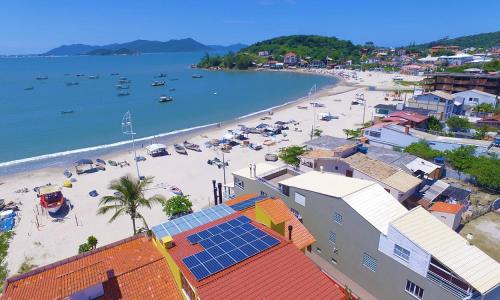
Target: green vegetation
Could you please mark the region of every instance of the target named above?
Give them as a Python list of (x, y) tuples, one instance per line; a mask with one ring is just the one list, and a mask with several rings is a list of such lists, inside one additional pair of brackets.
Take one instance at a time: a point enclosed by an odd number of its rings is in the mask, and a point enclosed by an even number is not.
[(299, 166), (300, 162), (299, 156), (303, 155), (306, 151), (306, 146), (290, 146), (288, 147), (282, 148), (279, 150), (278, 157), (287, 164), (292, 166), (297, 167)]
[(13, 235), (12, 231), (6, 231), (8, 232), (4, 232), (0, 233), (0, 288), (3, 288), (4, 282), (7, 277), (8, 273), (7, 263), (6, 258), (8, 253), (9, 243)]
[(427, 49), (439, 45), (451, 45), (458, 46), (464, 48), (472, 47), (479, 48), (490, 48), (494, 46), (500, 42), (500, 31), (495, 31), (497, 32), (484, 33), (454, 38), (451, 39), (447, 38), (442, 39), (428, 43), (413, 46), (414, 49)]
[(323, 130), (316, 128), (315, 130), (314, 128), (312, 135), (315, 137), (320, 137), (322, 134)]
[(344, 134), (346, 134), (346, 137), (347, 139), (352, 138), (356, 138), (360, 136), (361, 136), (361, 129), (343, 129)]
[(478, 105), (472, 109), (476, 112), (490, 113), (495, 111), (495, 107), (493, 104), (489, 103), (482, 103)]
[(307, 58), (311, 60), (325, 60), (329, 58), (331, 62), (342, 63), (351, 60), (355, 63), (359, 63), (360, 59), (359, 51), (361, 47), (353, 44), (352, 42), (338, 39), (334, 37), (327, 37), (312, 35), (294, 35), (270, 39), (256, 43), (235, 53), (229, 53), (223, 56), (215, 55), (210, 57), (207, 53), (198, 63), (198, 67), (206, 68), (215, 67), (243, 69), (247, 69), (253, 66), (253, 63), (265, 63), (268, 58), (257, 56), (260, 51), (266, 51), (275, 59), (279, 61), (283, 61), (283, 56), (288, 52), (293, 52), (303, 59)]
[(402, 80), (404, 81), (398, 81), (397, 83), (403, 86), (421, 86), (423, 85), (423, 81), (406, 81)]
[(463, 131), (471, 128), (472, 126), (468, 120), (469, 119), (457, 116), (451, 116), (453, 117), (449, 117), (446, 121), (447, 126), (453, 131)]
[(487, 72), (493, 72), (500, 71), (500, 60), (492, 60), (492, 61), (481, 64), (477, 63), (473, 64), (466, 64), (458, 66), (455, 66), (449, 67), (441, 71), (443, 71), (457, 73), (465, 73), (465, 70), (470, 68), (474, 68), (481, 69)]
[(98, 241), (96, 237), (92, 236), (90, 236), (87, 238), (87, 242), (80, 245), (78, 251), (79, 254), (96, 249)]
[(430, 131), (441, 132), (443, 128), (443, 127), (440, 121), (434, 116), (430, 116), (428, 120), (428, 127)]
[(38, 266), (32, 263), (33, 259), (33, 257), (26, 257), (25, 255), (23, 263), (20, 266), (17, 273), (19, 275), (26, 273), (32, 270)]
[(163, 204), (163, 210), (167, 216), (171, 217), (184, 214), (189, 213), (192, 211), (192, 204), (188, 197), (190, 196), (182, 195), (177, 195), (170, 198), (165, 202)]
[(112, 181), (108, 189), (115, 191), (113, 196), (104, 196), (101, 200), (99, 204), (98, 214), (105, 214), (111, 211), (113, 214), (109, 221), (112, 222), (118, 217), (127, 214), (130, 216), (132, 222), (134, 236), (137, 232), (136, 223), (136, 219), (141, 219), (146, 227), (148, 226), (143, 216), (139, 213), (138, 209), (144, 207), (150, 209), (152, 204), (157, 203), (162, 204), (166, 199), (160, 195), (155, 195), (149, 198), (145, 198), (144, 193), (148, 186), (152, 183), (153, 177), (147, 177), (143, 180), (139, 180), (131, 177), (130, 175), (126, 175), (117, 180)]
[(475, 148), (472, 146), (463, 146), (450, 151), (444, 151), (444, 152), (432, 149), (425, 141), (421, 141), (412, 144), (405, 148), (405, 152), (415, 155), (424, 159), (432, 161), (436, 157), (440, 156), (445, 157), (448, 163), (455, 169), (460, 172), (469, 174), (474, 177), (477, 185), (490, 190), (500, 191), (500, 169), (500, 159), (494, 157), (484, 156), (475, 157), (474, 154)]
[(454, 55), (454, 52), (450, 50), (442, 49), (441, 49), (431, 55), (435, 57), (444, 56), (450, 56)]

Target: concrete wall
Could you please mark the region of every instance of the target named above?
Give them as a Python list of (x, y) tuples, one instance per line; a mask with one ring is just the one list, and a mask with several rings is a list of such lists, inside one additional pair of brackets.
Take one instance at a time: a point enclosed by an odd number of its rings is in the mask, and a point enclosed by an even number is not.
[(442, 212), (435, 211), (431, 211), (432, 216), (433, 215), (442, 222), (454, 230), (456, 230), (460, 224), (461, 218), (461, 214), (453, 214)]

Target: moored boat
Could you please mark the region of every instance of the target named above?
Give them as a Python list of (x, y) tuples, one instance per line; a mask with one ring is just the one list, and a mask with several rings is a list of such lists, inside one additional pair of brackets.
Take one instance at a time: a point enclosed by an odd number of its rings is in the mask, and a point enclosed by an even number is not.
[(119, 84), (115, 86), (117, 87), (115, 88), (120, 89), (129, 89), (130, 87), (129, 85)]
[(120, 91), (118, 94), (118, 96), (128, 96), (131, 94), (129, 92), (125, 91)]
[(66, 82), (66, 86), (72, 86), (79, 85), (79, 82)]
[(64, 197), (61, 191), (60, 187), (52, 185), (46, 185), (48, 186), (40, 187), (39, 190), (40, 204), (43, 208), (47, 209), (49, 213), (55, 213), (63, 206), (64, 202)]
[(165, 82), (163, 81), (156, 81), (152, 83), (151, 86), (155, 87), (164, 86), (165, 86)]
[(31, 87), (27, 87), (23, 90), (29, 91), (30, 90), (34, 90), (34, 88), (32, 85)]
[(201, 149), (199, 145), (193, 143), (187, 142), (189, 141), (184, 141), (184, 143), (183, 144), (185, 148), (193, 151), (200, 152), (201, 152)]
[(180, 154), (187, 155), (187, 151), (186, 150), (182, 145), (179, 144), (175, 144), (173, 145), (176, 152)]
[(48, 76), (40, 76), (36, 77), (36, 80), (47, 80), (48, 78)]
[(198, 74), (194, 74), (196, 75), (192, 75), (193, 80), (194, 79), (198, 79), (203, 78), (203, 76)]
[(61, 114), (70, 114), (74, 113), (74, 110), (64, 110), (66, 111), (61, 111)]
[(161, 96), (160, 97), (159, 102), (162, 103), (173, 101), (173, 97), (164, 95), (163, 95)]

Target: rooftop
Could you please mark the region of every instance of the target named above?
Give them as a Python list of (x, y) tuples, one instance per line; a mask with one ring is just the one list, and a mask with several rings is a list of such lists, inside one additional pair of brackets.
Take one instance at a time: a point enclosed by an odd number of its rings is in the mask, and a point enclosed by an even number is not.
[(421, 94), (424, 95), (426, 95), (431, 94), (444, 99), (449, 100), (453, 100), (454, 98), (452, 94), (443, 91), (437, 90)]
[(394, 111), (387, 116), (390, 117), (397, 117), (405, 119), (413, 122), (420, 123), (425, 121), (429, 118), (428, 117), (415, 112), (405, 111)]
[(105, 293), (97, 299), (116, 299), (120, 298), (131, 299), (182, 299), (180, 294), (163, 256), (154, 246), (148, 237), (144, 235), (139, 235), (72, 257), (53, 264), (42, 267), (21, 275), (9, 278), (6, 283), (2, 299), (61, 299), (69, 296), (74, 293), (90, 287), (101, 282)]
[(391, 149), (370, 145), (368, 145), (368, 150), (367, 155), (372, 158), (386, 163), (391, 165), (395, 167), (404, 169), (406, 168), (406, 164), (412, 161), (417, 158), (416, 156), (403, 152), (396, 151)]
[(349, 140), (341, 138), (334, 137), (326, 135), (321, 136), (310, 141), (305, 142), (304, 144), (310, 147), (315, 148), (320, 148), (330, 150), (336, 150), (336, 148), (340, 147), (344, 147), (347, 145), (355, 145), (358, 143), (355, 141)]
[[(274, 170), (278, 168), (278, 166), (272, 164), (266, 163), (257, 163), (256, 166), (256, 176), (258, 177), (264, 174)], [(250, 168), (248, 167), (233, 172), (233, 174), (242, 177), (250, 179), (254, 178), (254, 177), (250, 175)]]
[[(181, 233), (173, 237), (175, 246), (167, 250), (168, 251), (186, 279), (197, 291), (200, 299), (248, 299), (257, 297), (262, 299), (289, 298), (320, 299), (324, 298), (335, 299), (346, 299), (342, 289), (327, 276), (290, 242), (284, 239), (278, 234), (253, 220), (238, 227), (252, 227), (251, 231), (240, 235), (236, 230), (230, 229), (232, 237), (228, 241), (239, 240), (246, 241), (246, 235), (256, 230), (277, 241), (277, 243), (261, 251), (252, 254), (241, 260), (198, 280), (186, 265), (188, 258), (202, 251), (213, 252), (205, 250), (199, 243), (207, 244), (202, 241), (193, 244), (187, 237), (206, 231), (214, 231), (214, 227), (221, 229), (223, 225), (243, 216), (238, 212), (193, 229)], [(224, 254), (210, 258), (214, 262), (219, 262), (223, 256), (228, 256), (223, 259), (232, 261), (233, 253)], [(203, 265), (210, 267), (207, 260)], [(243, 246), (237, 248), (243, 253)], [(220, 242), (220, 248), (225, 249)]]
[(452, 204), (444, 202), (436, 202), (430, 207), (429, 211), (443, 212), (444, 213), (456, 214), (460, 212), (462, 210), (463, 206), (459, 204)]
[(322, 158), (331, 157), (335, 157), (335, 156), (337, 152), (333, 150), (321, 149), (314, 149), (309, 151), (308, 151), (303, 154), (302, 157), (315, 159), (316, 158)]
[(454, 96), (465, 93), (471, 92), (479, 94), (490, 97), (494, 97), (495, 99), (496, 95), (482, 91), (476, 89), (472, 89), (470, 90), (465, 91), (461, 92), (458, 92), (453, 94)]
[(407, 164), (406, 163), (406, 168), (410, 170), (411, 172), (422, 171), (426, 174), (429, 174), (440, 168), (440, 166), (430, 162), (417, 157), (412, 161)]
[(401, 217), (393, 221), (392, 224), (396, 229), (421, 248), (447, 267), (471, 285), (478, 291), (483, 294), (494, 288), (500, 284), (500, 264), (473, 245), (469, 245), (468, 241), (455, 232), (442, 222), (433, 216), (421, 207), (416, 207)]

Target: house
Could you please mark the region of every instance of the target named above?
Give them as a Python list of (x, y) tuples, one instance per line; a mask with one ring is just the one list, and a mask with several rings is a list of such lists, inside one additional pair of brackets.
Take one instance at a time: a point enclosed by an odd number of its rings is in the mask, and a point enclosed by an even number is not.
[(421, 108), (435, 111), (435, 117), (440, 120), (444, 121), (452, 115), (454, 106), (454, 99), (453, 95), (446, 92), (440, 91), (434, 91), (416, 95), (407, 101), (407, 106), (415, 108)]
[(344, 289), (318, 268), (291, 240), (294, 234), (294, 228), (285, 227), (290, 217), (278, 206), (271, 205), (276, 200), (265, 197), (255, 198), (252, 194), (250, 199), (233, 204), (243, 211), (248, 203), (255, 206), (256, 219), (252, 219), (223, 203), (152, 227), (154, 243), (163, 254), (175, 279), (176, 285), (186, 299), (273, 299), (277, 298), (322, 299), (326, 298), (340, 300), (347, 300)]
[(297, 55), (293, 52), (289, 52), (285, 54), (284, 59), (284, 64), (289, 65), (296, 65), (298, 61)]
[(450, 93), (456, 93), (474, 89), (496, 95), (500, 95), (500, 73), (492, 74), (478, 74), (456, 73), (432, 73), (427, 75), (423, 82), (425, 90), (441, 90)]
[(356, 282), (360, 290), (371, 293), (372, 297), (362, 298), (393, 299), (438, 299), (442, 300), (461, 299), (497, 299), (500, 294), (500, 264), (477, 248), (468, 244), (466, 240), (422, 208), (418, 207), (409, 211), (381, 186), (375, 182), (326, 172), (312, 171), (304, 173), (288, 171), (283, 173), (283, 168), (279, 167), (275, 171), (268, 171), (262, 176), (241, 176), (237, 174), (250, 174), (247, 168), (233, 173), (235, 181), (242, 180), (245, 190), (235, 187), (236, 196), (240, 196), (250, 192), (281, 198), (295, 215), (300, 215), (303, 224), (316, 239), (311, 251), (305, 254), (322, 266), (325, 272)]
[(404, 166), (411, 171), (413, 175), (422, 179), (427, 179), (436, 180), (441, 178), (443, 172), (442, 167), (431, 162), (422, 159), (418, 157)]
[(258, 56), (265, 57), (269, 56), (269, 51), (259, 51), (258, 54)]
[(148, 236), (141, 234), (66, 259), (7, 279), (3, 292), (2, 299), (16, 300), (35, 299), (41, 300), (46, 299), (129, 299), (183, 299), (176, 285), (174, 277), (169, 269), (164, 257), (156, 248)]
[(450, 56), (440, 56), (438, 59), (438, 63), (439, 63), (451, 66), (459, 66), (466, 63), (471, 62), (474, 60), (474, 56), (469, 54), (461, 53)]
[(382, 121), (400, 121), (399, 124), (401, 125), (408, 126), (412, 128), (426, 128), (427, 126), (427, 121), (429, 117), (420, 114), (415, 112), (407, 111), (395, 111), (390, 113), (389, 113), (386, 118), (382, 119)]
[(457, 53), (459, 50), (459, 46), (448, 46), (439, 45), (431, 47), (430, 52), (433, 55), (439, 52), (440, 51), (452, 51), (450, 52)]
[(477, 90), (473, 89), (471, 90), (455, 93), (453, 94), (455, 105), (460, 107), (461, 114), (464, 114), (470, 116), (472, 112), (474, 107), (485, 103), (490, 104), (496, 108), (498, 100), (498, 96), (496, 95)]
[(477, 125), (482, 126), (484, 125), (493, 127), (498, 128), (500, 128), (500, 114), (498, 114), (490, 117), (486, 117), (481, 119), (476, 122)]

